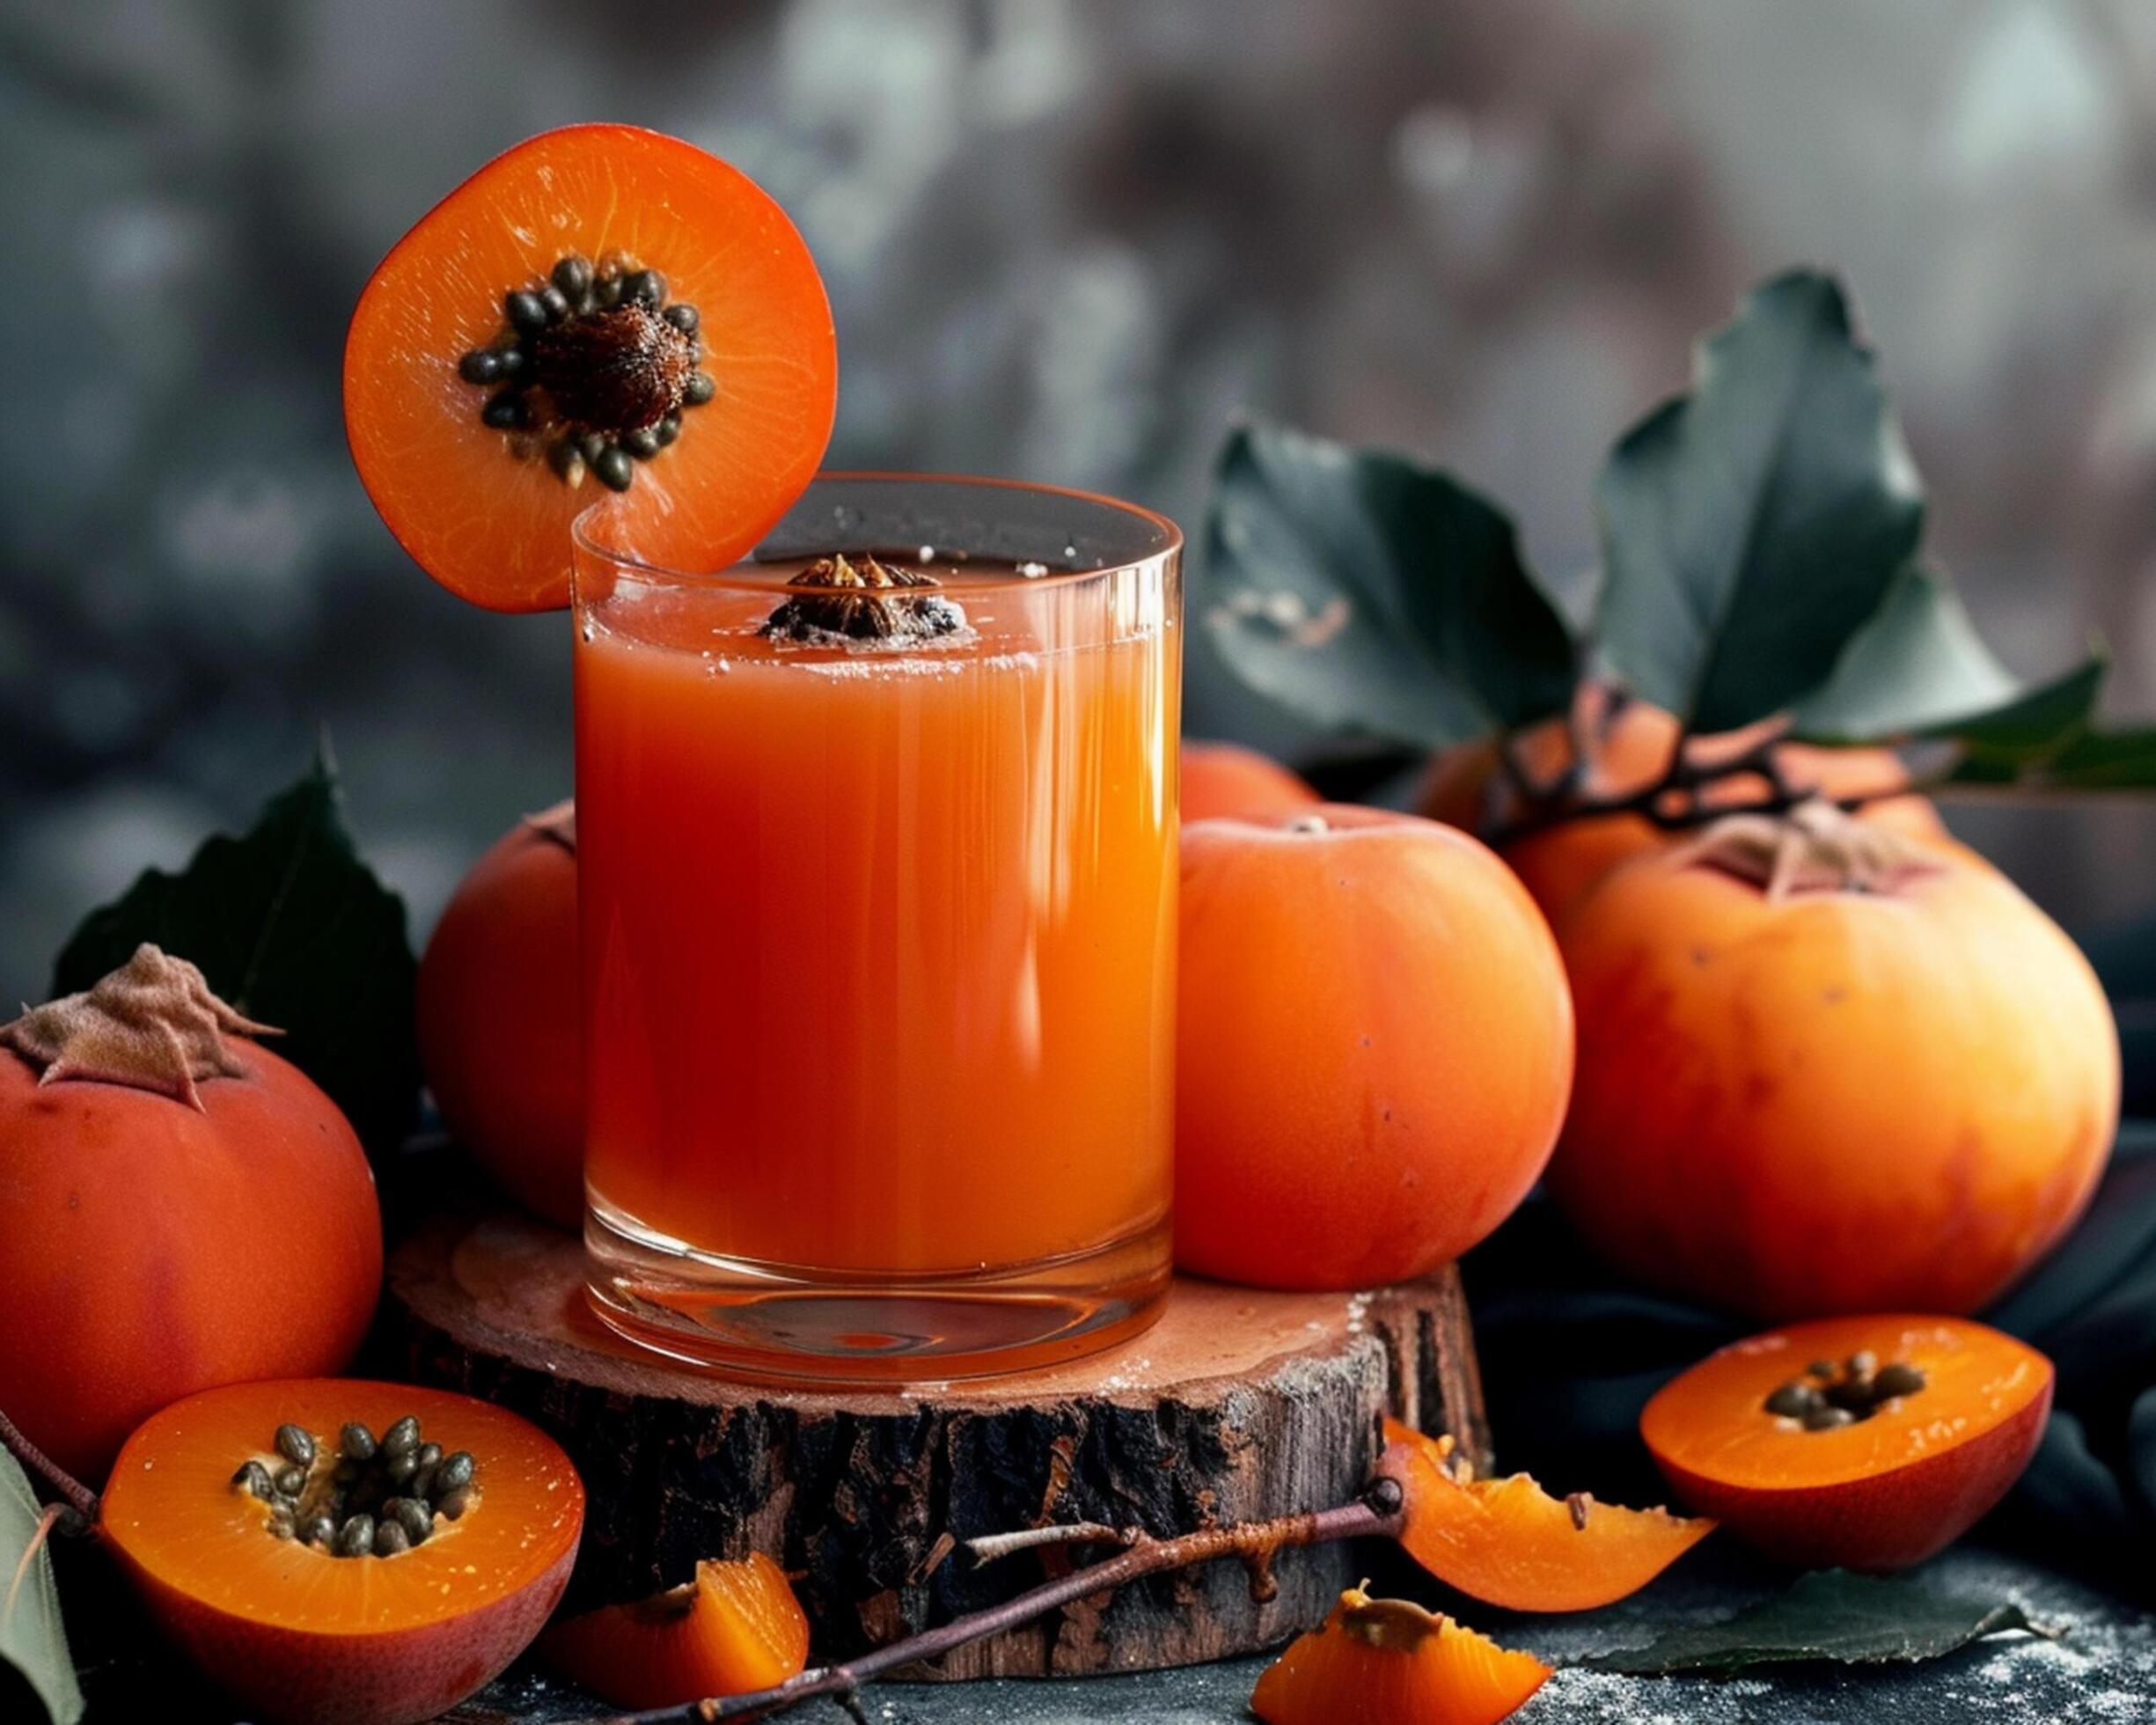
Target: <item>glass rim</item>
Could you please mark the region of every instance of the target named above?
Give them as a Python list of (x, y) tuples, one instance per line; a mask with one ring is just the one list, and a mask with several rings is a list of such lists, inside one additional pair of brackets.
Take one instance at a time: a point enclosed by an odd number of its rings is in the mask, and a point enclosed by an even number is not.
[[(1020, 479), (949, 473), (841, 469), (818, 472), (788, 507), (788, 512), (825, 483), (892, 485), (920, 484), (1021, 492), (1060, 498), (1146, 523), (1160, 536), (1160, 544), (1140, 555), (1089, 569), (1049, 569), (1042, 574), (967, 583), (969, 596), (1010, 591), (1036, 592), (1104, 580), (1167, 559), (1178, 558), (1185, 547), (1184, 532), (1170, 517), (1143, 505), (1076, 488)], [(620, 501), (611, 497), (596, 500), (571, 519), (572, 548), (613, 567), (650, 579), (740, 591), (771, 592), (774, 585), (771, 564), (759, 565), (752, 555), (715, 570), (699, 571), (656, 562), (601, 540), (595, 524)]]

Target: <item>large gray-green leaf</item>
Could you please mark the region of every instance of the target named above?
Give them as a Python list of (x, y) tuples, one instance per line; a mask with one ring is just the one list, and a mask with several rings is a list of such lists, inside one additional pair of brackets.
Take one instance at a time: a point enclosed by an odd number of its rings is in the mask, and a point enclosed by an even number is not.
[(13, 1669), (17, 1678), (0, 1674), (0, 1713), (5, 1713), (11, 1688), (25, 1686), (55, 1725), (72, 1725), (83, 1716), (84, 1702), (68, 1648), (48, 1550), (40, 1549), (25, 1568), (23, 1564), (43, 1512), (19, 1464), (4, 1449), (0, 1449), (0, 1663)]
[(1751, 293), (1735, 320), (1702, 344), (1692, 393), (1659, 407), (1619, 441), (1596, 485), (1605, 575), (1597, 626), (1601, 647), (1632, 690), (1708, 731), (1727, 730), (1791, 708), (1826, 679), (1852, 637), (1874, 616), (1919, 541), (1924, 511), (1921, 487), (1868, 353), (1853, 337), (1842, 291), (1830, 277), (1800, 270), (1772, 279)]
[(2107, 667), (2101, 654), (2050, 681), (2031, 687), (2007, 672), (1979, 638), (1957, 593), (1944, 576), (1913, 562), (1901, 572), (1875, 617), (1849, 642), (1828, 682), (1800, 703), (1793, 716), (1796, 733), (1822, 743), (1861, 743), (1911, 738), (1961, 740), (1981, 779), (2005, 776), (2057, 749), (2086, 727)]
[(1944, 576), (1913, 562), (1899, 572), (1874, 618), (1848, 642), (1828, 679), (1798, 705), (1793, 716), (1795, 734), (1823, 743), (1863, 743), (1898, 738), (1957, 718), (1991, 710), (2020, 697), (2023, 686), (1998, 662), (1978, 635), (1958, 594)]
[(335, 1100), (370, 1149), (392, 1149), (409, 1131), (415, 1114), (420, 1082), (413, 1017), (415, 971), (401, 899), (384, 886), (359, 855), (343, 819), (341, 795), (326, 749), (299, 782), (271, 799), (245, 836), (211, 836), (179, 875), (149, 869), (116, 901), (90, 914), (63, 949), (55, 966), (55, 994), (85, 990), (148, 941), (202, 967), (212, 988), (244, 1014), (285, 1031), (276, 1046)]
[(1576, 648), (1564, 620), (1522, 563), (1512, 520), (1492, 502), (1446, 474), (1391, 452), (1358, 451), (1283, 429), (1248, 427), (1232, 432), (1220, 462), (1208, 524), (1200, 616), (1228, 665), (1250, 686), (1317, 724), (1426, 747), (1443, 746), (1565, 711), (1576, 674)]
[(1912, 1663), (1940, 1657), (1987, 1636), (2012, 1631), (2038, 1631), (2020, 1607), (2008, 1601), (1944, 1592), (1918, 1581), (1870, 1577), (1835, 1570), (1807, 1574), (1779, 1597), (1717, 1623), (1672, 1628), (1645, 1647), (1599, 1655), (1582, 1662), (1593, 1669), (1636, 1675), (1695, 1673), (1727, 1675), (1764, 1664), (1828, 1662), (1844, 1663)]

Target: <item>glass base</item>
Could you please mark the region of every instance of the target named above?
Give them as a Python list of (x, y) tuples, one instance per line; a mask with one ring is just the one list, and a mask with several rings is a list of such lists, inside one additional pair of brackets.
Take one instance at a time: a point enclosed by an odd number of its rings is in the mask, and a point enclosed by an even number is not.
[(1172, 1266), (1170, 1218), (1082, 1253), (963, 1274), (880, 1274), (818, 1270), (707, 1253), (661, 1235), (596, 1200), (587, 1212), (588, 1296), (597, 1315), (615, 1332), (671, 1358), (724, 1373), (792, 1383), (903, 1384), (1035, 1369), (1111, 1348), (1150, 1327), (1163, 1310)]

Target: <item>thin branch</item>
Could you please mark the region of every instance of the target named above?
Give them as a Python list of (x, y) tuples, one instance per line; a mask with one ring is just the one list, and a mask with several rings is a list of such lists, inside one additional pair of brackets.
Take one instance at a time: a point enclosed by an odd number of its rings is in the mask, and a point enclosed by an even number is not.
[(83, 1531), (98, 1518), (99, 1501), (96, 1494), (45, 1455), (4, 1413), (0, 1410), (0, 1442), (26, 1467), (40, 1475), (66, 1502), (80, 1523), (79, 1527), (62, 1523), (62, 1532)]
[[(1252, 1567), (1254, 1585), (1279, 1550), (1368, 1537), (1397, 1538), (1402, 1523), (1403, 1500), (1397, 1481), (1380, 1478), (1356, 1501), (1327, 1509), (1160, 1538), (1111, 1530), (1125, 1551), (991, 1606), (830, 1667), (812, 1668), (771, 1689), (671, 1707), (605, 1716), (587, 1725), (713, 1725), (714, 1721), (775, 1714), (812, 1699), (852, 1697), (866, 1684), (896, 1669), (935, 1658), (1096, 1594), (1110, 1591), (1140, 1577), (1234, 1555)], [(1057, 1534), (1089, 1533), (1094, 1523), (1053, 1529)]]
[(1114, 1544), (1128, 1548), (1145, 1542), (1150, 1536), (1140, 1527), (1118, 1528), (1101, 1523), (1058, 1523), (967, 1539), (964, 1543), (977, 1567), (983, 1567), (1013, 1552), (1045, 1546)]

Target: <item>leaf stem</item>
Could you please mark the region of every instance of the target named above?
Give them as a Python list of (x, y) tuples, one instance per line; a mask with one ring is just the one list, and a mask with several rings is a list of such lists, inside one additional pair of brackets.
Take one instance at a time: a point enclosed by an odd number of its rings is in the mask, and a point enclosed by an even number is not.
[(40, 1475), (64, 1500), (71, 1517), (79, 1518), (79, 1524), (70, 1524), (70, 1517), (62, 1517), (59, 1530), (66, 1534), (84, 1531), (98, 1519), (99, 1497), (61, 1467), (26, 1437), (4, 1412), (0, 1410), (0, 1442), (27, 1468)]
[(1251, 1568), (1253, 1589), (1262, 1598), (1271, 1558), (1280, 1550), (1368, 1537), (1397, 1538), (1404, 1503), (1397, 1480), (1375, 1479), (1358, 1500), (1330, 1508), (1158, 1538), (1137, 1530), (1111, 1530), (1089, 1523), (968, 1542), (978, 1555), (986, 1542), (991, 1557), (1030, 1545), (1100, 1542), (1104, 1533), (1126, 1547), (1122, 1552), (1044, 1583), (1012, 1598), (833, 1665), (810, 1669), (773, 1688), (669, 1707), (603, 1716), (589, 1725), (710, 1725), (711, 1721), (774, 1714), (818, 1697), (845, 1701), (872, 1679), (906, 1665), (930, 1660), (1093, 1595), (1111, 1590), (1140, 1577), (1234, 1555)]

